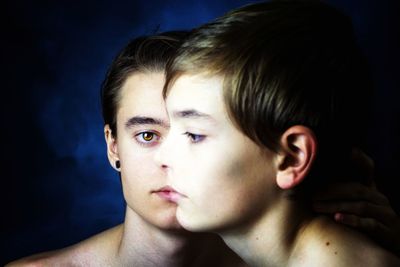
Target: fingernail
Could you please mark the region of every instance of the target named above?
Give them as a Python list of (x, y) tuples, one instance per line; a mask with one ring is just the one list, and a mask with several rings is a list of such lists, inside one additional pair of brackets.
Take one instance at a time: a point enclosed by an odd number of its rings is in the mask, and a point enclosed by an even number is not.
[(342, 215), (344, 214), (339, 213), (335, 213), (334, 216), (335, 221), (340, 221), (338, 222), (342, 221), (344, 216)]

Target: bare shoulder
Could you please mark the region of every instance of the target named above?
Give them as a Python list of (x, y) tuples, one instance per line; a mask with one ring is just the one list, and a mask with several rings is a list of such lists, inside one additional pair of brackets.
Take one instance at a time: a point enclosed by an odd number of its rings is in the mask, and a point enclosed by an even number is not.
[(311, 250), (312, 255), (310, 258), (315, 265), (304, 265), (307, 266), (369, 266), (371, 267), (376, 266), (383, 267), (400, 266), (400, 259), (390, 252), (377, 244), (365, 235), (344, 225), (340, 225), (325, 217), (321, 217), (311, 223), (306, 239), (308, 251), (304, 251), (304, 255), (309, 255)]
[(400, 259), (390, 252), (386, 250), (361, 233), (343, 225), (340, 225), (329, 219), (321, 218), (312, 223), (303, 235), (303, 239), (297, 246), (302, 248), (297, 250), (297, 255), (296, 260), (301, 260), (301, 264), (294, 264), (294, 266), (352, 266), (389, 267), (400, 266)]
[(118, 246), (122, 231), (122, 225), (118, 225), (71, 246), (61, 249), (32, 255), (9, 263), (4, 267), (34, 267), (57, 266), (110, 266), (112, 261), (112, 256), (115, 252)]

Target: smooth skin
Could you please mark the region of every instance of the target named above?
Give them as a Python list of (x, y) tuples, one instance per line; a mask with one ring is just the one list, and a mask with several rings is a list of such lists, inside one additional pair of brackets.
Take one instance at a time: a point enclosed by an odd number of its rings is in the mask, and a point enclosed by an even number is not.
[(173, 83), (167, 98), (167, 109), (170, 116), (171, 127), (169, 133), (156, 154), (156, 161), (167, 171), (169, 183), (182, 195), (177, 201), (177, 219), (182, 226), (191, 231), (206, 231), (217, 232), (231, 248), (251, 266), (399, 266), (400, 260), (361, 234), (347, 227), (342, 226), (323, 216), (314, 216), (309, 209), (290, 199), (286, 194), (305, 179), (316, 157), (317, 141), (312, 131), (306, 127), (299, 125), (291, 127), (281, 135), (281, 149), (277, 153), (254, 143), (235, 127), (226, 112), (222, 94), (223, 77), (204, 74), (183, 74)]
[[(163, 168), (159, 167), (153, 159), (162, 139), (168, 131), (169, 123), (161, 93), (164, 82), (164, 73), (160, 72), (153, 73), (135, 73), (129, 77), (122, 88), (117, 118), (117, 137), (113, 136), (108, 125), (104, 126), (104, 133), (107, 144), (107, 153), (110, 163), (116, 170), (121, 172), (121, 177), (124, 196), (127, 204), (125, 222), (120, 225), (70, 247), (55, 251), (36, 255), (11, 263), (7, 266), (150, 266), (246, 266), (242, 260), (228, 248), (218, 236), (213, 234), (195, 234), (184, 230), (176, 220), (176, 203), (163, 199), (155, 192), (169, 183)], [(115, 164), (118, 159), (121, 165), (120, 169), (116, 168)]]

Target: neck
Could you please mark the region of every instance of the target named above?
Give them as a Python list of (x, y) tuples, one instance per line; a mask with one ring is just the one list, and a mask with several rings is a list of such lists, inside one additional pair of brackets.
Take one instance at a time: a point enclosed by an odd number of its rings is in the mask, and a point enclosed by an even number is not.
[(288, 266), (297, 243), (301, 236), (309, 221), (310, 215), (306, 207), (301, 206), (295, 201), (291, 200), (287, 197), (283, 197), (272, 207), (267, 211), (240, 227), (232, 231), (221, 232), (220, 234), (226, 244), (251, 266)]
[(200, 234), (196, 234), (190, 233), (182, 229), (176, 230), (169, 230), (161, 229), (146, 221), (133, 211), (127, 208), (126, 216), (121, 236), (121, 240), (117, 254), (121, 265), (126, 266), (188, 266), (192, 265), (201, 258), (202, 252), (206, 251), (207, 240), (207, 236)]

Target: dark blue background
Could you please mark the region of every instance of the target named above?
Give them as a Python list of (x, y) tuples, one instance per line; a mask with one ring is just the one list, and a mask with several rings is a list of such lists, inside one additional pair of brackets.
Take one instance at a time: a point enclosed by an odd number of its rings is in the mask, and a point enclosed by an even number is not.
[[(199, 25), (233, 8), (253, 1), (93, 1), (3, 1), (1, 19), (1, 116), (1, 192), (0, 265), (15, 258), (45, 250), (54, 249), (66, 246), (119, 223), (123, 220), (124, 205), (118, 176), (109, 166), (106, 156), (99, 99), (99, 87), (108, 66), (115, 55), (131, 38), (143, 34), (150, 34), (157, 30), (188, 29)], [(398, 170), (400, 145), (399, 108), (399, 26), (397, 1), (332, 0), (328, 1), (352, 16), (361, 46), (368, 57), (377, 87), (374, 99), (373, 118), (368, 136), (370, 153), (376, 161), (379, 178), (378, 185), (390, 198), (397, 211), (400, 203), (394, 181), (400, 178)]]

